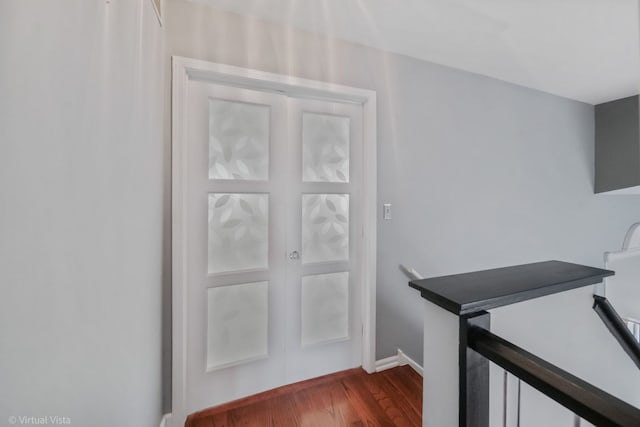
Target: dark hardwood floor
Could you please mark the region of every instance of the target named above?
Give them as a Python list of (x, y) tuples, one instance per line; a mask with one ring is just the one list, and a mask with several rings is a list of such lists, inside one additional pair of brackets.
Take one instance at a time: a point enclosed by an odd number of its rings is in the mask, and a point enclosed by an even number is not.
[(368, 375), (364, 370), (358, 368), (321, 377), (282, 387), (189, 415), (185, 427), (230, 427), (239, 426), (274, 427), (302, 426), (308, 427), (357, 426), (420, 426), (422, 407), (422, 377), (409, 366), (403, 366)]

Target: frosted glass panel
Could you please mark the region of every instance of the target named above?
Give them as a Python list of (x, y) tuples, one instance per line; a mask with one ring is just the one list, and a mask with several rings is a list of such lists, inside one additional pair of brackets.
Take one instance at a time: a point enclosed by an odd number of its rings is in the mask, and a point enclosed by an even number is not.
[(268, 282), (256, 282), (208, 289), (207, 369), (211, 369), (248, 360), (264, 357), (268, 355)]
[(268, 268), (268, 194), (248, 194), (210, 193), (209, 197), (208, 210), (208, 273), (215, 273)]
[(307, 263), (348, 260), (349, 254), (349, 194), (303, 194), (302, 199), (302, 262)]
[(209, 99), (209, 179), (232, 180), (267, 180), (269, 164), (269, 115), (270, 111), (268, 106), (213, 99)]
[(313, 113), (303, 113), (302, 119), (303, 139), (303, 180), (309, 182), (349, 182), (349, 175), (350, 118), (345, 117)]
[(349, 272), (342, 272), (302, 277), (302, 312), (301, 338), (303, 346), (341, 339), (349, 338)]

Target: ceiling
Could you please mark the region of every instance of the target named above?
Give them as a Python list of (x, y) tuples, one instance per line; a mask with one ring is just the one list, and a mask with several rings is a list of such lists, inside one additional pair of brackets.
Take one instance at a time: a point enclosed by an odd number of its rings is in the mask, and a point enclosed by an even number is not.
[(639, 93), (640, 67), (639, 17), (637, 0), (196, 0), (221, 9), (260, 18), (265, 20), (378, 48), (484, 75), (588, 103), (595, 104)]

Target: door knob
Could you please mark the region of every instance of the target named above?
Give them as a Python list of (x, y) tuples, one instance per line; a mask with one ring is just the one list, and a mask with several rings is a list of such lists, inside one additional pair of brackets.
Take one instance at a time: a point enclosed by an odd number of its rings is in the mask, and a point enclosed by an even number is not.
[(300, 255), (298, 251), (293, 251), (289, 253), (289, 258), (292, 260), (298, 260), (300, 257)]

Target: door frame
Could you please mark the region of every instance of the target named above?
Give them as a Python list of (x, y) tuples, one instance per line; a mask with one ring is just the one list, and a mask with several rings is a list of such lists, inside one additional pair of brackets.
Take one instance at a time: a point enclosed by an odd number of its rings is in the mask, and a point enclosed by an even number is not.
[(362, 280), (362, 367), (369, 373), (375, 372), (376, 289), (377, 199), (377, 165), (376, 92), (368, 90), (227, 65), (182, 57), (172, 56), (172, 271), (172, 425), (182, 425), (186, 417), (187, 337), (186, 305), (187, 279), (187, 220), (188, 216), (187, 189), (187, 161), (188, 85), (191, 80), (204, 81), (242, 88), (279, 93), (298, 98), (306, 98), (362, 105), (363, 111), (363, 212), (361, 237), (363, 250), (361, 263), (359, 267)]

